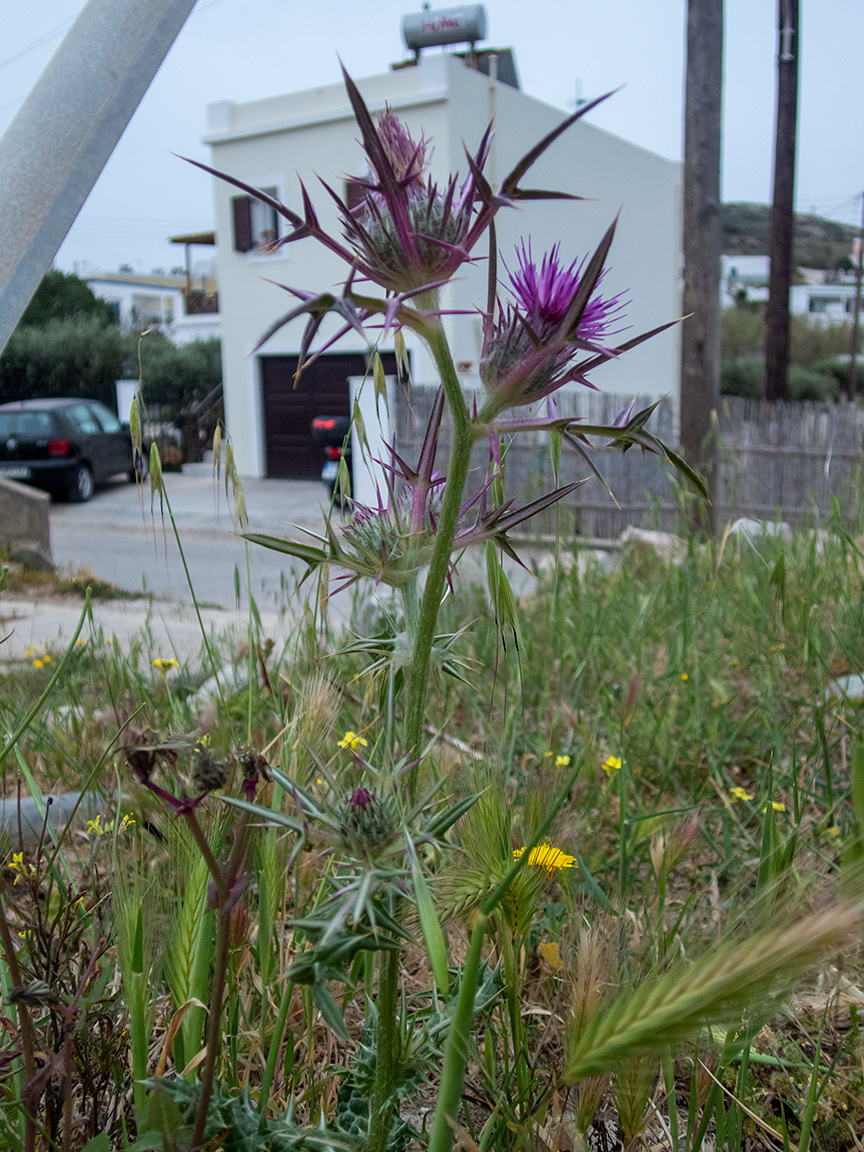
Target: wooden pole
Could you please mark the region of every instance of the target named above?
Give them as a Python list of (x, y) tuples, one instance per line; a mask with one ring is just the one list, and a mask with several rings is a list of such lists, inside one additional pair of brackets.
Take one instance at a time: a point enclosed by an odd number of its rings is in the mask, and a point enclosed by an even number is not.
[(778, 27), (779, 45), (777, 69), (778, 75), (773, 204), (771, 212), (769, 301), (766, 316), (766, 396), (768, 400), (788, 400), (789, 318), (789, 298), (792, 274), (792, 253), (794, 226), (794, 185), (796, 150), (798, 67), (800, 49), (799, 0), (778, 0)]
[(716, 416), (720, 401), (720, 314), (719, 301), (722, 238), (720, 208), (720, 160), (723, 48), (723, 0), (688, 0), (685, 114), (683, 222), (684, 285), (682, 345), (681, 386), (681, 447), (686, 460), (706, 476), (711, 505), (695, 507), (694, 528), (710, 532), (715, 530), (717, 475)]

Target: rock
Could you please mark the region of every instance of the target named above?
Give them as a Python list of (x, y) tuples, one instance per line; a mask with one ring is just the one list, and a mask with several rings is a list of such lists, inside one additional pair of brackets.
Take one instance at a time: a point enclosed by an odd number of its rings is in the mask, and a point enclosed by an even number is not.
[[(36, 848), (42, 834), (44, 815), (36, 801), (31, 796), (22, 796), (20, 800), (16, 797), (0, 799), (0, 848), (6, 856), (11, 851)], [(44, 798), (42, 803), (52, 802), (47, 805), (49, 826), (59, 832), (65, 827), (83, 793), (74, 792)], [(105, 800), (96, 793), (90, 792), (84, 794), (75, 816), (75, 824), (82, 825), (103, 811), (106, 805)], [(46, 833), (46, 839), (50, 844), (50, 834)], [(20, 835), (19, 830), (19, 811), (20, 815)]]
[(848, 675), (837, 679), (828, 684), (825, 692), (826, 700), (836, 696), (852, 700), (859, 700), (864, 699), (864, 674), (858, 673)]
[(619, 541), (625, 564), (628, 558), (634, 557), (641, 560), (656, 558), (666, 564), (680, 565), (687, 556), (687, 542), (675, 534), (630, 526), (621, 534)]
[(788, 523), (769, 520), (762, 520), (744, 517), (735, 521), (729, 528), (729, 535), (737, 534), (744, 537), (752, 543), (764, 537), (780, 537), (787, 546), (792, 543), (793, 535), (791, 527)]

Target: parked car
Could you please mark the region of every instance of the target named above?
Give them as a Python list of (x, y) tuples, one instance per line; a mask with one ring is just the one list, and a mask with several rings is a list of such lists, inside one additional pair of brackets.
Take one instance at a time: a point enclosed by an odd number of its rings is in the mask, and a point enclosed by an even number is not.
[(14, 402), (0, 405), (0, 478), (15, 479), (56, 494), (64, 494), (70, 501), (83, 502), (92, 498), (95, 484), (124, 473), (130, 481), (135, 480), (135, 468), (129, 428), (120, 424), (116, 416), (103, 403), (82, 399), (49, 399)]

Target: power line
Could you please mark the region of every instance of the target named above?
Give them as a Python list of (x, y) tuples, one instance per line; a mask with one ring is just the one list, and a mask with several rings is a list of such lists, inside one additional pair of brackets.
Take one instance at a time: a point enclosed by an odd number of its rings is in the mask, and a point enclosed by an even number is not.
[(12, 63), (66, 31), (74, 22), (77, 16), (73, 16), (60, 24), (11, 56), (0, 62), (0, 69)]

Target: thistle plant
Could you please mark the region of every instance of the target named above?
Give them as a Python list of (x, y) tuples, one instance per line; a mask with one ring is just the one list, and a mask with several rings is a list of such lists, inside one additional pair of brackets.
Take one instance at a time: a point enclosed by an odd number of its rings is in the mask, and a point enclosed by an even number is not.
[[(342, 236), (327, 233), (302, 183), (302, 214), (231, 176), (222, 177), (275, 209), (291, 227), (272, 249), (309, 239), (342, 259), (347, 271), (340, 291), (283, 286), (296, 303), (264, 331), (258, 347), (289, 322), (305, 317), (297, 375), (345, 333), (359, 332), (371, 347), (390, 336), (403, 348), (405, 328), (425, 342), (441, 380), (417, 462), (404, 460), (393, 443), (380, 463), (383, 486), (373, 507), (353, 502), (347, 525), (326, 524), (311, 542), (246, 534), (245, 539), (299, 558), (326, 580), (335, 567), (341, 587), (366, 579), (394, 592), (403, 631), (389, 641), (359, 638), (347, 648), (386, 666), (388, 691), (380, 736), (347, 734), (339, 744), (350, 765), (339, 772), (323, 761), (324, 739), (304, 746), (292, 774), (273, 768), (274, 796), (269, 804), (255, 802), (259, 762), (249, 753), (243, 795), (222, 798), (240, 813), (227, 865), (206, 839), (195, 814), (204, 797), (225, 782), (216, 758), (199, 748), (192, 797), (154, 783), (152, 746), (126, 754), (140, 781), (186, 822), (210, 869), (219, 923), (204, 1072), (199, 1087), (180, 1082), (173, 1094), (195, 1110), (193, 1149), (240, 1119), (263, 1147), (278, 1123), (286, 1147), (341, 1147), (359, 1137), (365, 1152), (401, 1147), (406, 1134), (398, 1103), (436, 1063), (443, 1068), (428, 1143), (431, 1152), (450, 1152), (472, 1048), (474, 1020), (500, 993), (483, 975), (488, 931), (503, 967), (502, 999), (512, 1059), (506, 1080), (519, 1091), (511, 1114), (519, 1124), (531, 1124), (532, 1066), (520, 996), (532, 925), (545, 891), (579, 871), (610, 904), (566, 842), (551, 838), (555, 818), (568, 801), (583, 763), (578, 756), (550, 803), (516, 843), (505, 815), (475, 847), (484, 865), (451, 885), (451, 914), (470, 914), (470, 946), (456, 978), (433, 893), (446, 891), (454, 845), (449, 835), (478, 798), (447, 799), (425, 740), (430, 685), (435, 666), (459, 674), (454, 649), (460, 633), (439, 634), (439, 612), (464, 548), (486, 545), (496, 607), (508, 601), (497, 551), (518, 559), (511, 530), (570, 495), (576, 485), (556, 486), (521, 508), (506, 499), (502, 442), (522, 431), (545, 432), (577, 452), (589, 475), (600, 476), (593, 457), (598, 446), (660, 454), (704, 495), (702, 480), (646, 427), (654, 407), (628, 406), (607, 426), (560, 416), (554, 395), (566, 386), (594, 387), (594, 371), (677, 322), (619, 340), (626, 327), (626, 298), (603, 290), (614, 222), (593, 254), (582, 257), (555, 247), (536, 256), (527, 237), (502, 264), (508, 279), (499, 284), (495, 217), (525, 200), (579, 200), (572, 193), (521, 186), (532, 166), (597, 100), (569, 117), (528, 151), (495, 190), (484, 173), (493, 131), (487, 128), (475, 153), (466, 152), (467, 176), (452, 175), (440, 188), (429, 176), (430, 140), (414, 138), (390, 109), (374, 120), (348, 74), (344, 78), (367, 160), (367, 172), (350, 177), (351, 206), (325, 184), (340, 213)], [(725, 1019), (824, 948), (846, 940), (857, 911), (805, 923), (806, 947), (781, 934), (765, 938), (761, 964), (735, 950), (611, 1001), (594, 985), (583, 997), (567, 1058), (566, 1077), (580, 1088), (580, 1116), (586, 1117), (614, 1073), (630, 1137), (639, 1131), (651, 1082), (651, 1059), (707, 1021)], [(246, 885), (246, 841), (253, 821), (292, 837), (291, 860), (312, 845), (326, 862), (313, 900), (294, 909), (292, 956), (255, 1118), (246, 1096), (227, 1098), (215, 1075), (231, 910)], [(294, 987), (303, 989), (309, 1034), (314, 1006), (335, 1035), (350, 1041), (348, 1004), (365, 991), (360, 1050), (337, 1095), (344, 1130), (296, 1128), (292, 1113), (276, 1122), (266, 1112)], [(488, 261), (479, 396), (464, 392), (447, 339), (439, 292), (466, 263)], [(426, 1010), (412, 1014), (400, 978), (400, 956), (420, 936), (434, 980)], [(466, 491), (472, 449), (488, 443), (490, 472), (476, 491)], [(463, 830), (463, 857), (490, 800), (484, 798)], [(448, 461), (437, 459), (445, 412), (453, 429)], [(326, 317), (341, 321), (335, 336), (313, 347)]]
[[(389, 655), (403, 685), (401, 721), (386, 745), (399, 761), (379, 766), (382, 783), (371, 781), (368, 762), (362, 761), (360, 779), (335, 805), (326, 806), (292, 780), (279, 779), (296, 804), (298, 816), (284, 817), (243, 801), (230, 801), (306, 837), (316, 829), (343, 859), (328, 878), (334, 892), (313, 917), (297, 923), (313, 946), (292, 967), (292, 981), (311, 983), (318, 1007), (337, 1031), (341, 1018), (325, 980), (348, 980), (346, 966), (361, 951), (381, 952), (376, 1024), (378, 1056), (367, 1149), (384, 1152), (392, 1126), (399, 1041), (398, 954), (404, 938), (399, 905), (410, 898), (422, 912), (427, 945), (441, 964), (441, 931), (433, 919), (421, 867), (407, 867), (405, 852), (416, 861), (417, 836), (444, 852), (443, 833), (416, 824), (429, 801), (423, 741), (433, 653), (449, 652), (448, 639), (436, 635), (439, 611), (457, 552), (479, 542), (516, 556), (508, 531), (571, 493), (576, 485), (557, 487), (523, 508), (513, 508), (501, 486), (501, 438), (527, 428), (556, 433), (576, 449), (594, 474), (592, 437), (626, 451), (633, 445), (663, 455), (702, 490), (702, 482), (677, 455), (646, 431), (650, 410), (626, 409), (611, 426), (587, 426), (557, 413), (553, 393), (570, 382), (593, 387), (588, 373), (664, 328), (615, 344), (624, 320), (624, 300), (600, 294), (614, 223), (592, 257), (566, 264), (557, 246), (537, 261), (527, 240), (517, 250), (505, 297), (499, 293), (495, 216), (525, 200), (579, 199), (569, 192), (521, 187), (536, 160), (599, 101), (584, 106), (536, 144), (494, 190), (483, 172), (491, 141), (491, 124), (473, 155), (466, 150), (467, 175), (438, 186), (427, 173), (432, 144), (424, 137), (416, 141), (389, 108), (375, 122), (353, 81), (344, 74), (367, 160), (367, 173), (349, 178), (357, 201), (350, 206), (325, 184), (339, 211), (343, 235), (337, 238), (324, 231), (307, 190), (301, 183), (302, 215), (229, 175), (223, 178), (273, 207), (291, 228), (272, 248), (311, 238), (344, 260), (348, 271), (340, 294), (283, 286), (299, 303), (267, 328), (258, 347), (288, 322), (306, 316), (297, 375), (324, 349), (352, 329), (370, 341), (407, 328), (426, 342), (442, 383), (416, 467), (401, 459), (394, 444), (384, 465), (385, 487), (377, 507), (353, 506), (353, 518), (340, 532), (328, 519), (324, 534), (311, 543), (251, 535), (247, 539), (305, 560), (310, 569), (342, 569), (344, 585), (364, 577), (397, 591), (405, 632)], [(479, 402), (463, 393), (445, 333), (438, 292), (465, 263), (488, 258), (488, 283), (480, 373), (486, 395)], [(463, 976), (464, 999), (456, 1013), (464, 1028), (469, 1020), (485, 921), (520, 873), (535, 888), (538, 859), (552, 867), (553, 850), (542, 837), (514, 859), (510, 848), (501, 877), (491, 883), (496, 902), (480, 899), (481, 926), (472, 939), (472, 976)], [(464, 1053), (451, 1052), (450, 1085), (440, 1100), (433, 1143), (440, 1150), (453, 1138), (448, 1123), (464, 1072)], [(465, 494), (472, 448), (480, 441), (489, 442), (492, 473), (478, 493)], [(445, 406), (454, 428), (445, 472), (436, 472), (437, 445)], [(329, 313), (343, 321), (336, 336), (313, 351), (312, 343)], [(510, 1008), (514, 1045), (522, 1043), (516, 988), (510, 987)], [(546, 399), (546, 415), (516, 416), (510, 410)], [(515, 973), (514, 933), (507, 930), (508, 976)], [(382, 297), (357, 290), (358, 277), (385, 291)], [(527, 1075), (527, 1063), (519, 1052), (520, 1081)], [(495, 566), (498, 588), (506, 578)]]

